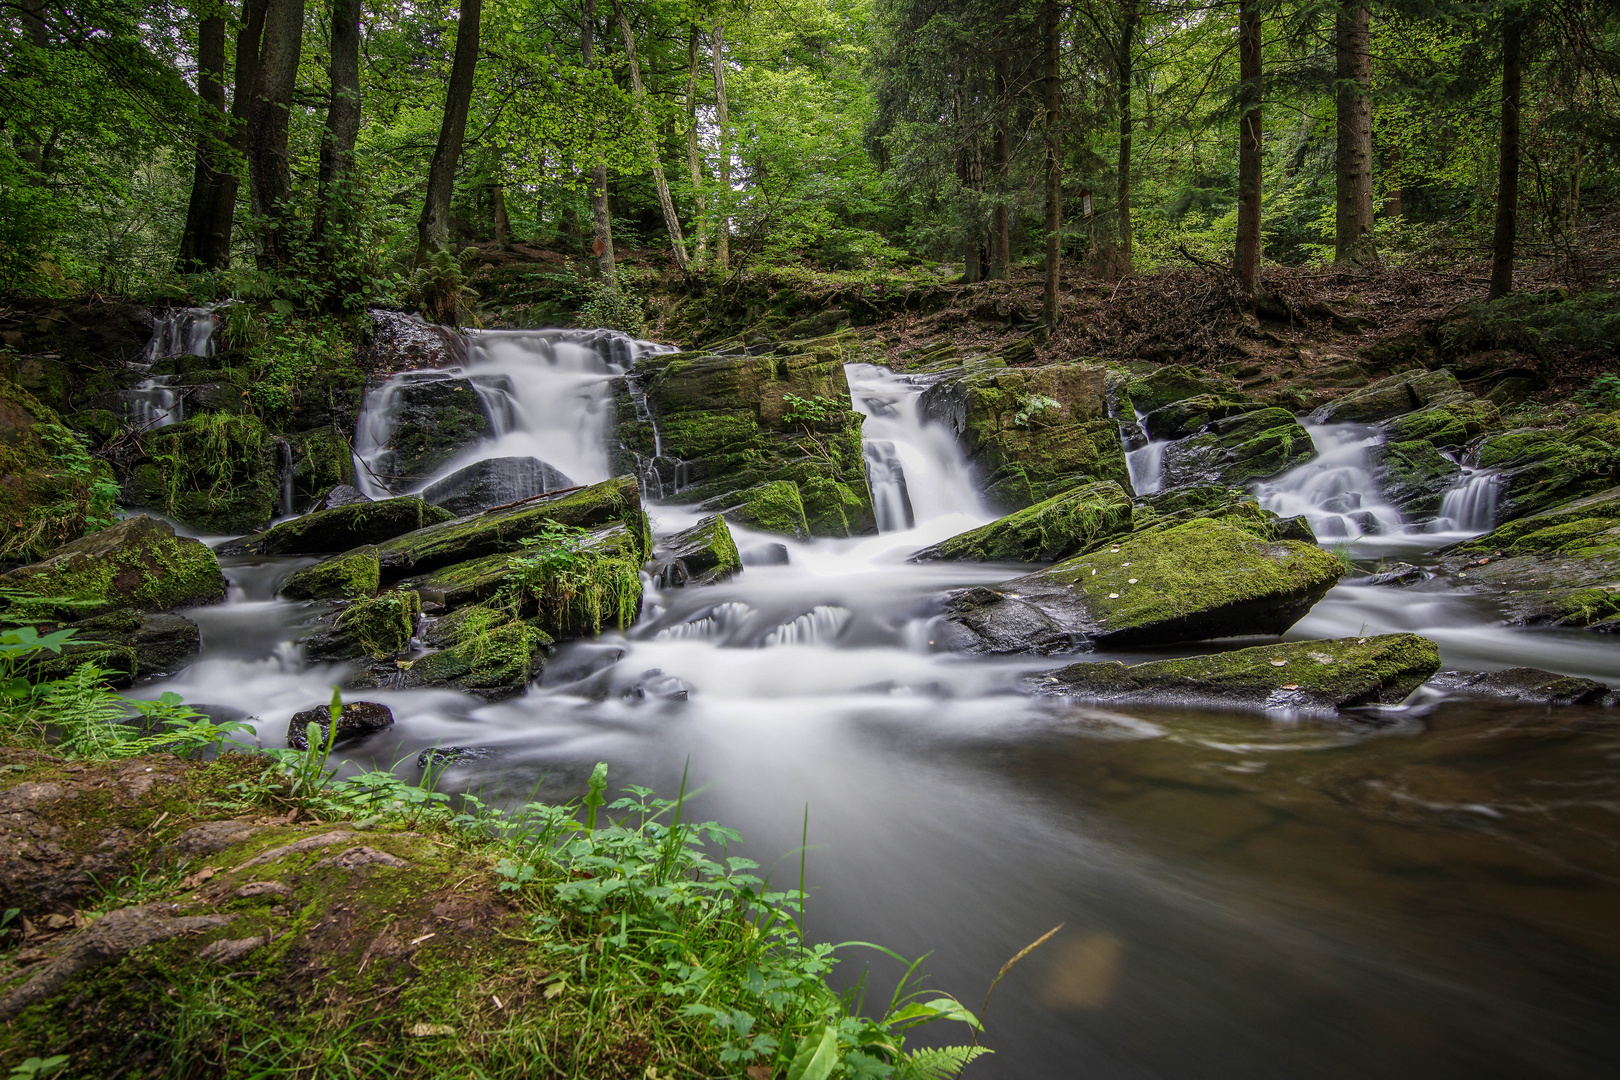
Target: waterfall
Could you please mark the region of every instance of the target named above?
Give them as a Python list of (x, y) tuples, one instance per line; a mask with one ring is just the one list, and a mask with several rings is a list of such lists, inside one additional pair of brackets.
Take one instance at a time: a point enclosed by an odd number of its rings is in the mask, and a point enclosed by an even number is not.
[(1376, 428), (1353, 424), (1305, 425), (1319, 452), (1317, 457), (1269, 482), (1258, 485), (1256, 493), (1262, 506), (1286, 518), (1304, 514), (1318, 537), (1324, 541), (1351, 541), (1362, 537), (1400, 533), (1404, 528), (1400, 510), (1388, 503), (1372, 475), (1367, 452), (1383, 438)]
[(285, 439), (278, 439), (281, 478), (281, 517), (293, 517), (294, 509), (294, 468), (291, 444)]
[(1164, 455), (1170, 440), (1152, 440), (1125, 453), (1131, 487), (1138, 497), (1158, 492), (1162, 486)]
[[(213, 356), (216, 349), (215, 334), (219, 319), (213, 308), (183, 308), (169, 311), (155, 317), (152, 337), (146, 346), (141, 361), (130, 365), (134, 370), (145, 373), (158, 360), (181, 355)], [(148, 375), (121, 393), (127, 420), (141, 429), (164, 427), (184, 419), (184, 402), (173, 386), (175, 374)]]
[(810, 611), (770, 631), (763, 640), (763, 646), (768, 647), (788, 645), (831, 645), (851, 619), (852, 613), (849, 609), (837, 606), (819, 605)]
[(1444, 495), (1439, 515), (1429, 526), (1429, 532), (1444, 533), (1458, 532), (1476, 536), (1494, 528), (1501, 483), (1501, 476), (1493, 471), (1465, 468), (1457, 482)]

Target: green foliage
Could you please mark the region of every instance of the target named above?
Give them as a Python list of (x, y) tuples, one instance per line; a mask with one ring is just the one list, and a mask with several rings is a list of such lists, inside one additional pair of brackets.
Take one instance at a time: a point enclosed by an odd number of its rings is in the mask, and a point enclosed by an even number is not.
[(1558, 288), (1540, 293), (1517, 293), (1495, 300), (1465, 304), (1441, 327), (1442, 344), (1448, 355), (1464, 355), (1475, 352), (1508, 348), (1540, 355), (1553, 347), (1572, 347), (1580, 349), (1610, 349), (1620, 337), (1620, 292), (1595, 292), (1572, 294)]
[(619, 330), (632, 336), (640, 336), (644, 331), (643, 301), (625, 279), (627, 275), (621, 271), (616, 280), (590, 279), (584, 283), (585, 301), (580, 308), (577, 318), (579, 325), (587, 327), (599, 327)]
[(788, 392), (783, 394), (783, 401), (786, 407), (783, 413), (783, 421), (788, 424), (802, 426), (808, 429), (819, 428), (835, 420), (835, 413), (840, 407), (839, 402), (823, 395), (817, 395), (807, 398)]
[(1620, 409), (1620, 375), (1606, 373), (1596, 377), (1584, 396), (1594, 409)]
[(1048, 396), (1039, 394), (1030, 394), (1019, 398), (1018, 409), (1014, 417), (1014, 424), (1018, 427), (1026, 427), (1040, 423), (1039, 418), (1042, 413), (1049, 411), (1060, 411), (1062, 407), (1060, 402)]
[(424, 263), (417, 268), (405, 285), (403, 298), (430, 320), (448, 326), (458, 326), (472, 314), (472, 305), (478, 294), (468, 284), (468, 264), (478, 249), (467, 248), (456, 254), (446, 249), (432, 252)]
[(602, 549), (588, 530), (549, 521), (537, 535), (522, 539), (525, 554), (514, 554), (508, 561), (509, 570), (491, 607), (508, 611), (513, 617), (533, 606), (546, 625), (562, 630), (581, 628), (599, 634), (606, 614), (613, 613), (621, 630), (629, 625), (639, 608), (641, 591), (639, 554), (633, 550)]

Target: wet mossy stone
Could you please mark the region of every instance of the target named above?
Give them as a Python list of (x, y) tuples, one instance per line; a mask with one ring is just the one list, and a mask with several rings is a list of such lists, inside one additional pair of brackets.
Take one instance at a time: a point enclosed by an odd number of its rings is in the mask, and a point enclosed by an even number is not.
[(1282, 643), (1227, 652), (1127, 666), (1121, 663), (1078, 663), (1031, 679), (1040, 692), (1092, 700), (1204, 706), (1244, 706), (1270, 709), (1329, 710), (1354, 706), (1399, 704), (1440, 668), (1437, 643), (1413, 633)]
[(92, 663), (102, 670), (102, 680), (115, 687), (126, 687), (137, 678), (176, 673), (191, 663), (201, 651), (200, 627), (186, 617), (170, 612), (144, 613), (126, 608), (61, 626), (74, 629), (81, 640), (68, 642), (59, 653), (39, 652), (21, 673), (35, 683), (68, 677), (81, 663)]
[(810, 538), (810, 531), (798, 486), (790, 481), (776, 481), (711, 499), (699, 505), (701, 511), (719, 511), (732, 523), (757, 531), (789, 536), (802, 541)]
[(1274, 478), (1316, 457), (1317, 451), (1309, 434), (1288, 411), (1278, 408), (1256, 409), (1211, 422), (1201, 434), (1173, 443), (1165, 449), (1163, 471), (1165, 488), (1176, 488), (1187, 484), (1241, 486)]
[(377, 592), (379, 581), (379, 567), (374, 548), (363, 547), (298, 570), (289, 575), (279, 588), (278, 595), (291, 600), (348, 599), (372, 596)]
[(655, 579), (661, 588), (682, 587), (695, 587), (714, 584), (732, 577), (742, 569), (742, 562), (733, 538), (724, 518), (719, 515), (710, 515), (688, 528), (659, 539), (652, 568)]
[[(57, 414), (0, 372), (0, 560), (34, 559), (83, 534), (95, 497), (92, 485), (110, 480), (111, 472), (105, 463), (89, 458), (75, 434), (64, 427)], [(97, 507), (98, 512), (106, 512), (111, 506)]]
[(378, 458), (378, 471), (391, 490), (406, 490), (430, 478), (466, 448), (494, 434), (495, 425), (484, 398), (469, 379), (435, 374), (409, 378), (397, 389), (395, 421), (384, 453)]
[(44, 598), (62, 597), (91, 603), (70, 609), (82, 617), (116, 609), (156, 611), (218, 602), (224, 598), (226, 583), (215, 554), (205, 545), (194, 539), (176, 536), (171, 525), (140, 514), (58, 548), (44, 560), (0, 575), (0, 590)]
[(395, 590), (374, 597), (356, 599), (317, 619), (315, 629), (302, 639), (304, 658), (313, 663), (358, 659), (387, 660), (398, 656), (409, 649), (421, 611), (420, 597), (413, 590)]
[(1387, 442), (1368, 449), (1368, 461), (1378, 486), (1390, 503), (1397, 507), (1408, 521), (1430, 520), (1438, 513), (1446, 493), (1455, 483), (1461, 472), (1461, 465), (1442, 454), (1430, 441), (1418, 439), (1400, 442)]
[(960, 441), (969, 460), (980, 477), (987, 502), (1004, 514), (1023, 508), (1077, 486), (1099, 480), (1112, 480), (1122, 485), (1129, 483), (1119, 425), (1109, 414), (1109, 369), (1099, 365), (1061, 364), (1036, 368), (973, 370), (943, 379), (923, 392), (921, 404), (925, 417), (945, 425)]
[(379, 665), (355, 675), (349, 685), (458, 689), (493, 701), (520, 694), (543, 670), (546, 649), (553, 639), (531, 621), (515, 617), (507, 610), (474, 604), (435, 621), (424, 631), (424, 644), (435, 651), (398, 665)]
[(1130, 531), (1132, 519), (1131, 497), (1114, 481), (1103, 481), (1086, 485), (916, 552), (908, 560), (914, 562), (949, 560), (989, 562), (1052, 562), (1088, 551), (1103, 540)]
[(1416, 369), (1392, 376), (1340, 397), (1317, 409), (1310, 418), (1316, 423), (1378, 422), (1409, 413), (1440, 401), (1468, 397), (1449, 371), (1429, 371)]
[(1256, 402), (1235, 397), (1202, 394), (1173, 402), (1143, 416), (1141, 426), (1152, 439), (1180, 439), (1196, 433), (1215, 420), (1254, 411), (1257, 406)]
[(1052, 652), (1089, 642), (1108, 647), (1199, 640), (1227, 636), (1282, 633), (1305, 615), (1346, 572), (1342, 561), (1312, 544), (1267, 538), (1240, 516), (1225, 520), (1202, 518), (1138, 533), (995, 588), (970, 590), (948, 602), (946, 620), (936, 639), (947, 647), (972, 652)]
[(451, 513), (413, 496), (402, 496), (391, 499), (348, 504), (318, 511), (275, 525), (263, 533), (234, 541), (221, 550), (226, 554), (303, 555), (343, 552), (361, 546), (378, 544), (422, 529), (429, 526), (454, 520)]
[(650, 554), (651, 542), (635, 476), (622, 476), (575, 491), (543, 496), (517, 506), (435, 524), (378, 544), (378, 556), (384, 585), (406, 577), (493, 555), (521, 551), (525, 539), (541, 535), (552, 523), (591, 529), (622, 523), (636, 544), (642, 561)]
[(1471, 671), (1450, 671), (1441, 673), (1430, 683), (1433, 687), (1459, 694), (1506, 699), (1522, 704), (1555, 705), (1598, 704), (1608, 696), (1609, 687), (1593, 680), (1527, 667), (1518, 667), (1487, 672)]
[(262, 421), (257, 416), (208, 413), (151, 432), (143, 438), (148, 457), (135, 466), (126, 485), (126, 498), (131, 504), (156, 507), (191, 528), (214, 535), (240, 535), (260, 529), (276, 512), (281, 499), (280, 458), (275, 442)]
[(457, 516), (478, 513), (550, 492), (555, 492), (577, 486), (574, 481), (549, 464), (535, 457), (502, 457), (485, 459), (467, 466), (427, 487), (420, 495), (425, 501), (445, 509)]
[(296, 713), (289, 720), (287, 732), (287, 745), (294, 750), (308, 750), (308, 725), (315, 724), (323, 744), (331, 737), (334, 745), (354, 741), (394, 725), (394, 719), (390, 709), (381, 703), (364, 701), (342, 702), (334, 737), (332, 730), (330, 705), (320, 705)]
[(339, 430), (328, 427), (301, 432), (289, 437), (293, 468), (293, 492), (299, 506), (308, 505), (322, 493), (341, 486), (352, 486), (356, 480), (352, 447)]
[[(518, 552), (503, 552), (437, 569), (425, 575), (405, 579), (404, 586), (418, 591), (426, 602), (438, 604), (450, 611), (492, 598), (510, 583), (516, 586), (514, 557), (536, 553), (533, 548)], [(615, 523), (593, 530), (576, 545), (580, 558), (586, 565), (607, 560), (619, 561), (625, 567), (638, 567), (643, 563), (641, 539), (624, 524)], [(602, 609), (584, 614), (585, 620), (595, 625), (605, 625), (618, 621), (620, 615), (615, 598), (602, 596)], [(545, 582), (530, 581), (531, 586), (545, 588)]]
[(1543, 512), (1506, 523), (1490, 533), (1442, 551), (1441, 566), (1453, 576), (1479, 590), (1496, 595), (1513, 623), (1592, 627), (1620, 616), (1620, 486)]
[(1501, 429), (1501, 417), (1495, 404), (1478, 398), (1466, 397), (1429, 406), (1390, 420), (1383, 425), (1387, 441), (1396, 443), (1420, 439), (1440, 448), (1461, 448), (1483, 433)]
[(1466, 463), (1499, 473), (1497, 517), (1500, 522), (1540, 512), (1578, 498), (1602, 492), (1620, 478), (1620, 410), (1582, 413), (1558, 428), (1522, 428), (1483, 437), (1469, 446)]
[(1237, 384), (1229, 378), (1182, 365), (1167, 365), (1130, 382), (1126, 389), (1131, 404), (1138, 413), (1149, 414), (1173, 403), (1200, 396), (1209, 396), (1215, 398), (1237, 398)]

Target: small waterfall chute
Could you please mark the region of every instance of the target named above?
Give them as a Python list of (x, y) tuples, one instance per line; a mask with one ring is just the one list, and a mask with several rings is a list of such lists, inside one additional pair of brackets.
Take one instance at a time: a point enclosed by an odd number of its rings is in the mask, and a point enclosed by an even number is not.
[(852, 618), (852, 612), (846, 608), (830, 605), (819, 605), (811, 610), (777, 627), (765, 635), (762, 643), (763, 647), (825, 645), (832, 644)]
[(1428, 531), (1439, 533), (1463, 533), (1476, 536), (1495, 528), (1497, 508), (1502, 484), (1501, 475), (1493, 471), (1465, 468), (1455, 484), (1444, 494), (1438, 517), (1430, 525)]
[(1383, 438), (1377, 429), (1355, 424), (1305, 425), (1319, 452), (1318, 456), (1269, 482), (1258, 485), (1256, 493), (1261, 505), (1285, 518), (1304, 514), (1318, 538), (1324, 541), (1352, 541), (1362, 537), (1400, 533), (1405, 526), (1399, 510), (1385, 499), (1372, 473), (1367, 451)]
[(155, 316), (152, 336), (145, 347), (141, 361), (129, 366), (146, 376), (121, 393), (126, 418), (137, 427), (147, 429), (167, 426), (184, 420), (184, 399), (174, 387), (175, 374), (150, 375), (150, 369), (157, 361), (176, 356), (192, 355), (208, 357), (216, 353), (219, 318), (213, 307), (174, 309)]

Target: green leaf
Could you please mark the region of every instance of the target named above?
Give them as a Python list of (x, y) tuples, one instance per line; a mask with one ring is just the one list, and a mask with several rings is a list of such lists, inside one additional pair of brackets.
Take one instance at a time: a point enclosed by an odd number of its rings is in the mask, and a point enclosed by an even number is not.
[(800, 1044), (799, 1049), (788, 1070), (787, 1080), (826, 1080), (839, 1063), (838, 1036), (835, 1027), (828, 1025), (822, 1028), (819, 1040), (814, 1034), (808, 1035)]
[(942, 997), (923, 1002), (915, 1002), (907, 1005), (888, 1018), (886, 1026), (907, 1028), (939, 1020), (958, 1020), (976, 1029), (980, 1029), (980, 1023), (974, 1015), (953, 998)]
[(986, 1048), (975, 1046), (958, 1046), (921, 1050), (906, 1059), (895, 1075), (903, 1080), (954, 1080), (968, 1064), (980, 1056), (993, 1052)]

